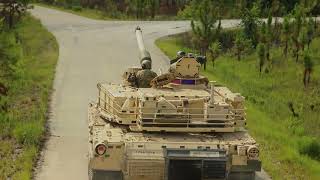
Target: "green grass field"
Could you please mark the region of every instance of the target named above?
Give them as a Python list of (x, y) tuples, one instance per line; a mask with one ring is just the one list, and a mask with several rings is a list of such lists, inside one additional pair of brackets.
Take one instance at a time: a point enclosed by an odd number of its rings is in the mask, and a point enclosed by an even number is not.
[[(311, 48), (312, 57), (316, 65), (312, 74), (311, 86), (305, 90), (302, 83), (303, 73), (303, 64), (301, 59), (297, 64), (292, 58), (285, 59), (282, 54), (280, 47), (272, 49), (272, 70), (268, 73), (259, 74), (256, 54), (252, 54), (245, 57), (240, 61), (228, 53), (225, 54), (216, 60), (214, 69), (209, 61), (206, 70), (201, 73), (205, 75), (221, 84), (226, 85), (234, 91), (239, 92), (246, 97), (246, 102), (248, 125), (249, 133), (257, 140), (260, 145), (263, 168), (275, 179), (320, 179), (320, 161), (319, 157), (320, 121), (320, 54), (319, 50), (320, 44), (320, 37), (313, 41)], [(162, 38), (156, 41), (158, 47), (171, 58), (175, 56), (177, 51), (182, 50), (189, 52), (193, 51), (182, 46), (181, 36), (173, 36)], [(295, 110), (299, 117), (293, 117), (292, 113), (289, 108), (289, 103), (292, 103)], [(313, 158), (304, 154), (306, 148), (313, 154)]]
[[(48, 114), (48, 104), (50, 97), (58, 54), (58, 45), (54, 36), (50, 33), (41, 25), (40, 21), (33, 18), (28, 15), (10, 32), (2, 32), (1, 37), (1, 43), (8, 42), (12, 39), (15, 43), (11, 41), (15, 46), (9, 47), (1, 53), (9, 54), (8, 58), (12, 59), (12, 56), (19, 54), (16, 59), (16, 63), (13, 63), (7, 66), (1, 64), (0, 69), (0, 82), (6, 85), (8, 89), (7, 96), (0, 96), (0, 106), (6, 107), (7, 110), (0, 109), (0, 179), (12, 179), (20, 180), (31, 179), (33, 166), (35, 161), (45, 134), (46, 129), (45, 125)], [(6, 45), (2, 44), (1, 48)], [(11, 69), (10, 73), (8, 69)]]

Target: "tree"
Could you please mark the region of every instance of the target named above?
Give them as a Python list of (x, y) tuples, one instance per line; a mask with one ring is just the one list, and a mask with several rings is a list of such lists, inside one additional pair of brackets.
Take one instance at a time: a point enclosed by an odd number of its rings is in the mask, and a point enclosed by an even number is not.
[(215, 61), (220, 55), (222, 51), (221, 48), (221, 43), (219, 42), (215, 42), (211, 44), (209, 48), (210, 58), (212, 62), (212, 66), (214, 67)]
[(319, 0), (303, 0), (299, 3), (301, 3), (301, 7), (302, 6), (305, 8), (306, 12), (306, 13), (308, 16), (312, 16), (312, 13), (315, 8), (320, 4)]
[(289, 42), (290, 32), (290, 27), (289, 16), (285, 16), (283, 21), (282, 28), (282, 41), (284, 45), (283, 54), (284, 52), (285, 57), (287, 57), (288, 51)]
[(282, 12), (284, 11), (284, 7), (281, 1), (279, 0), (272, 0), (271, 7), (271, 12), (272, 18), (273, 16), (275, 20), (274, 23), (274, 29), (273, 34), (275, 43), (278, 44), (280, 43), (281, 25), (280, 27), (279, 23), (279, 17), (282, 16)]
[(147, 5), (147, 0), (127, 0), (127, 3), (129, 7), (130, 11), (132, 11), (135, 15), (137, 19), (142, 18), (144, 17)]
[(306, 53), (305, 51), (304, 58), (304, 75), (303, 79), (304, 87), (307, 88), (310, 82), (311, 76), (311, 72), (312, 74), (314, 64), (313, 63), (308, 51)]
[(265, 38), (266, 40), (265, 45), (266, 57), (269, 62), (270, 60), (270, 51), (272, 44), (273, 37), (272, 22), (272, 17), (270, 12), (268, 18), (267, 22), (266, 31)]
[(183, 10), (190, 0), (175, 0), (176, 2), (176, 4), (178, 12), (182, 10)]
[(263, 67), (264, 66), (266, 58), (266, 51), (265, 44), (261, 43), (259, 43), (257, 47), (257, 53), (258, 57), (259, 71), (261, 75)]
[(178, 16), (182, 17), (186, 19), (193, 19), (196, 15), (196, 13), (199, 9), (199, 5), (201, 4), (201, 0), (192, 0), (188, 3), (190, 4), (185, 5), (185, 8), (184, 9), (179, 11)]
[(102, 7), (104, 11), (105, 14), (111, 17), (115, 18), (119, 16), (119, 12), (117, 6), (117, 4), (113, 1), (115, 0), (105, 0), (104, 3), (103, 7)]
[(315, 21), (311, 18), (309, 18), (307, 25), (307, 38), (308, 50), (310, 47), (310, 45), (314, 37), (315, 30), (314, 26), (314, 22), (315, 23), (317, 22)]
[(262, 43), (266, 43), (267, 41), (267, 36), (266, 38), (267, 34), (267, 30), (266, 23), (264, 22), (262, 22), (260, 30), (260, 37), (259, 41)]
[(241, 25), (243, 26), (245, 35), (247, 39), (251, 40), (252, 43), (255, 48), (258, 42), (258, 37), (257, 39), (258, 33), (257, 35), (258, 26), (261, 22), (260, 23), (259, 17), (260, 11), (259, 6), (256, 2), (249, 10), (249, 8), (245, 8), (242, 10), (241, 17)]
[[(216, 40), (221, 30), (221, 21), (218, 17), (218, 11), (215, 7), (213, 2), (209, 0), (203, 0), (200, 4), (191, 23), (192, 30), (194, 35), (198, 40), (200, 43), (200, 53), (205, 56), (207, 52), (210, 44)], [(204, 64), (204, 68), (206, 69), (206, 64)]]
[(245, 37), (244, 33), (238, 33), (235, 40), (235, 45), (234, 47), (236, 56), (237, 56), (238, 61), (242, 60), (241, 59), (241, 57), (246, 50), (250, 48), (251, 44), (251, 41)]
[(295, 9), (293, 11), (293, 19), (292, 26), (293, 31), (291, 35), (292, 41), (294, 45), (293, 52), (294, 57), (296, 58), (296, 62), (298, 62), (300, 52), (301, 48), (302, 41), (304, 40), (304, 34), (301, 33), (302, 28), (305, 20), (305, 9), (300, 5), (296, 5)]
[(300, 46), (302, 51), (306, 50), (305, 49), (305, 45), (309, 44), (308, 43), (308, 35), (307, 28), (303, 27), (300, 33), (298, 38), (299, 46)]
[(159, 0), (147, 0), (147, 6), (150, 12), (150, 15), (152, 19), (154, 19), (158, 9), (159, 9), (159, 4), (160, 4)]
[(1, 1), (0, 10), (0, 15), (5, 18), (3, 22), (11, 29), (14, 25), (21, 17), (26, 11), (29, 7), (30, 8), (29, 4), (30, 0), (3, 0)]
[(18, 43), (14, 33), (12, 32), (6, 32), (4, 31), (0, 33), (0, 65), (3, 66), (9, 67), (14, 64), (21, 58), (22, 54), (22, 50), (20, 44)]

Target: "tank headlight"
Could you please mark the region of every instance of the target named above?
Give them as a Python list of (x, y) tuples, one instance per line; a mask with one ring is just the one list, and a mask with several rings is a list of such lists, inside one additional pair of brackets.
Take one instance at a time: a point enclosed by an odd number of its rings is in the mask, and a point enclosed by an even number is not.
[(105, 154), (107, 148), (106, 147), (104, 144), (98, 144), (95, 149), (96, 153), (96, 154), (101, 155)]
[(250, 146), (247, 151), (247, 155), (249, 159), (257, 159), (259, 156), (259, 151), (258, 147), (254, 146)]

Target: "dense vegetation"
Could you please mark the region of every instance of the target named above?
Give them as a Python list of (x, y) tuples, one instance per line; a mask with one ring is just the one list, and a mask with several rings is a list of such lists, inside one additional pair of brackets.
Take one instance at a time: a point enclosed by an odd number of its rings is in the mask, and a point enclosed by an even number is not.
[[(303, 81), (304, 65), (301, 59), (297, 64), (292, 57), (285, 58), (281, 49), (274, 47), (270, 50), (272, 65), (272, 69), (267, 73), (260, 74), (258, 59), (260, 54), (252, 53), (244, 56), (241, 61), (238, 61), (236, 56), (230, 52), (221, 54), (216, 60), (214, 67), (208, 66), (206, 71), (201, 72), (210, 78), (230, 88), (236, 92), (241, 92), (246, 98), (247, 115), (249, 131), (260, 144), (263, 166), (274, 179), (320, 179), (320, 163), (319, 158), (320, 144), (320, 123), (319, 119), (320, 113), (320, 93), (319, 89), (320, 85), (320, 55), (318, 48), (320, 45), (320, 38), (316, 38), (310, 46), (310, 52), (311, 56), (314, 61), (314, 68), (313, 75), (308, 88), (304, 88)], [(157, 44), (169, 57), (174, 58), (177, 51), (182, 50), (189, 52), (196, 52), (184, 45), (184, 39), (185, 35), (179, 35), (158, 40)]]
[[(199, 6), (198, 5), (204, 0), (39, 0), (37, 1), (49, 5), (54, 5), (55, 7), (59, 7), (71, 12), (81, 15), (97, 19), (132, 19), (136, 18), (141, 19), (156, 19), (160, 20), (165, 19), (192, 19)], [(301, 0), (218, 0), (210, 2), (216, 3), (215, 7), (219, 9), (219, 16), (225, 18), (238, 18), (241, 16), (243, 7), (250, 7), (254, 4), (259, 4), (259, 8), (262, 9), (261, 16), (265, 18), (271, 9), (272, 11), (272, 15), (280, 17), (288, 12), (292, 11), (297, 3), (302, 2), (312, 5), (313, 0), (309, 1)], [(311, 13), (316, 14), (320, 11), (320, 5), (315, 5), (312, 9)]]
[[(318, 2), (312, 4), (300, 3), (295, 5), (290, 12), (284, 14), (283, 24), (276, 19), (272, 20), (272, 7), (267, 14), (268, 18), (265, 22), (259, 19), (262, 14), (261, 4), (255, 3), (241, 8), (241, 29), (223, 30), (219, 22), (220, 16), (218, 12), (213, 14), (208, 6), (215, 6), (212, 1), (204, 0), (197, 5), (199, 8), (192, 12), (192, 31), (187, 33), (161, 39), (155, 43), (167, 54), (173, 58), (178, 50), (182, 50), (207, 56), (207, 61), (201, 61), (204, 67), (203, 74), (229, 87), (234, 91), (241, 92), (247, 99), (248, 128), (261, 146), (261, 157), (264, 167), (274, 179), (320, 179), (320, 173), (320, 120), (320, 54), (318, 50), (320, 46), (319, 27), (314, 18), (310, 18)], [(212, 66), (205, 66), (211, 61)]]
[(51, 6), (61, 8), (70, 12), (92, 18), (99, 19), (121, 19), (125, 20), (136, 19), (142, 19), (147, 20), (151, 19), (155, 20), (172, 19), (176, 19), (177, 12), (187, 4), (188, 0), (165, 0), (167, 1), (159, 0), (55, 0), (57, 1), (49, 0), (38, 0), (40, 3)]
[(41, 143), (44, 137), (46, 119), (47, 119), (49, 97), (52, 86), (56, 61), (58, 57), (58, 46), (54, 37), (42, 26), (40, 22), (24, 12), (27, 7), (27, 1), (17, 1), (12, 4), (17, 8), (9, 12), (2, 5), (0, 10), (4, 16), (0, 29), (0, 130), (0, 179), (15, 179), (20, 180), (27, 179), (31, 179), (33, 166), (37, 157)]

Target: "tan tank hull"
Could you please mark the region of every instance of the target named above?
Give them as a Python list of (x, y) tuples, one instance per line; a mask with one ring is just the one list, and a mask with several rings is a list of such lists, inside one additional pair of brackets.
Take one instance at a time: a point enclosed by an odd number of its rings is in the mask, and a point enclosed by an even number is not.
[[(105, 115), (94, 102), (89, 106), (89, 135), (90, 139), (89, 150), (89, 159), (90, 157), (89, 170), (93, 175), (92, 179), (139, 180), (143, 179), (148, 180), (177, 180), (189, 177), (194, 180), (237, 179), (241, 178), (248, 179), (254, 178), (255, 171), (260, 170), (261, 166), (258, 156), (249, 158), (248, 149), (257, 145), (254, 139), (245, 132), (207, 134), (191, 133), (162, 133), (130, 132), (123, 126), (110, 123), (104, 119)], [(101, 142), (107, 145), (106, 153), (102, 156), (97, 155), (93, 150)], [(192, 176), (184, 173), (182, 173), (183, 169), (194, 172)]]

